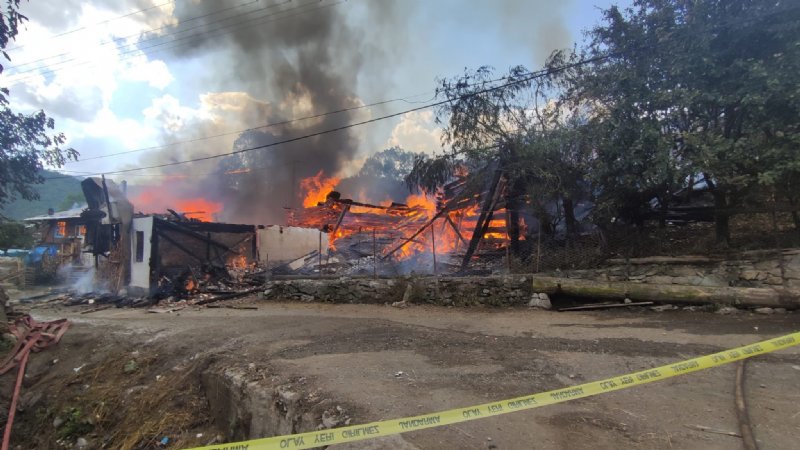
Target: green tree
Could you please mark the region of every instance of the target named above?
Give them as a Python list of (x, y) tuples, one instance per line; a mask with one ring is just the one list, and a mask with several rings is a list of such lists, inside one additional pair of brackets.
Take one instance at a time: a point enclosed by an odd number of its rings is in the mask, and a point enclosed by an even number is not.
[[(65, 141), (64, 134), (52, 132), (55, 122), (42, 111), (26, 114), (16, 112), (11, 109), (9, 99), (9, 88), (0, 87), (0, 207), (19, 196), (27, 200), (38, 198), (38, 194), (33, 185), (45, 182), (40, 172), (46, 166), (61, 167), (68, 159), (77, 159), (78, 153), (72, 148), (61, 148)], [(0, 14), (0, 48), (4, 57), (10, 61), (10, 57), (6, 51), (7, 45), (18, 35), (19, 27), (28, 18), (19, 13), (20, 0), (7, 0), (4, 14)], [(0, 73), (4, 69), (0, 63)]]
[(6, 221), (2, 221), (0, 224), (0, 250), (5, 251), (11, 248), (30, 248), (33, 244), (33, 237), (29, 230), (22, 223)]
[[(520, 235), (519, 221), (529, 177), (520, 160), (536, 126), (532, 112), (547, 103), (547, 79), (537, 79), (524, 67), (518, 66), (510, 69), (506, 75), (498, 79), (491, 67), (482, 67), (472, 71), (467, 70), (459, 77), (440, 79), (436, 95), (448, 101), (436, 110), (436, 122), (444, 125), (442, 139), (447, 152), (435, 158), (418, 157), (407, 179), (409, 186), (432, 191), (448, 181), (459, 167), (468, 167), (472, 175), (471, 189), (481, 192), (486, 186), (486, 182), (493, 178), (495, 170), (481, 170), (492, 166), (502, 173), (507, 182), (506, 205), (511, 218), (508, 224), (511, 248), (515, 255), (520, 255), (519, 239)], [(542, 219), (547, 214), (542, 202), (537, 202), (540, 222), (550, 224), (550, 219)]]
[(412, 170), (415, 158), (417, 154), (413, 152), (405, 151), (401, 147), (395, 146), (376, 153), (367, 158), (356, 176), (363, 177), (374, 177), (402, 181)]
[(588, 59), (604, 57), (596, 63), (585, 65), (566, 95), (592, 106), (592, 125), (597, 154), (593, 171), (600, 205), (613, 213), (636, 218), (654, 196), (665, 206), (671, 195), (689, 177), (705, 177), (715, 200), (718, 241), (725, 242), (729, 239), (729, 212), (768, 187), (796, 200), (798, 157), (798, 87), (800, 83), (800, 8), (766, 0), (638, 0), (625, 12), (613, 7), (604, 12), (605, 23), (593, 29), (581, 56)]

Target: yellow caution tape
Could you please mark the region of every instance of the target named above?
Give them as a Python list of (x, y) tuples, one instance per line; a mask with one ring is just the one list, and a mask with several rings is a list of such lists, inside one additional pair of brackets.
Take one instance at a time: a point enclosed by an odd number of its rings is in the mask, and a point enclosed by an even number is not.
[(568, 401), (632, 387), (722, 365), (800, 344), (800, 331), (791, 334), (749, 345), (625, 375), (531, 395), (417, 416), (375, 422), (325, 430), (200, 447), (192, 450), (248, 450), (303, 449), (357, 441), (464, 422)]

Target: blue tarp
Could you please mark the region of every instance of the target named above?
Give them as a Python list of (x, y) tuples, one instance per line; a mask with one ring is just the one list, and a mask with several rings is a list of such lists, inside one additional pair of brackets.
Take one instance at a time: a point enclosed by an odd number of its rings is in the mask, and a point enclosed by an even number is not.
[(31, 251), (26, 257), (26, 264), (36, 264), (40, 263), (42, 259), (45, 254), (49, 256), (55, 256), (58, 251), (58, 245), (52, 244), (48, 245), (41, 245), (34, 247)]

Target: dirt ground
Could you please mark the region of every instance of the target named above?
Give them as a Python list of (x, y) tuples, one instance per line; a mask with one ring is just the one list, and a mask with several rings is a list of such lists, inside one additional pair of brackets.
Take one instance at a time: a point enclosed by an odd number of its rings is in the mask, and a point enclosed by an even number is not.
[[(31, 313), (38, 320), (68, 317), (75, 323), (58, 346), (34, 355), (23, 392), (26, 397), (12, 435), (12, 448), (73, 448), (78, 437), (86, 439), (87, 448), (159, 448), (159, 441), (167, 436), (166, 448), (202, 445), (230, 434), (208, 405), (209, 393), (200, 387), (200, 372), (210, 366), (239, 371), (254, 380), (291, 385), (293, 390), (345, 414), (352, 424), (425, 413), (533, 393), (639, 370), (800, 330), (800, 313), (760, 315), (745, 312), (734, 315), (681, 311), (655, 312), (643, 309), (567, 313), (524, 309), (461, 309), (413, 305), (407, 309), (370, 305), (337, 305), (263, 301), (253, 298), (235, 302), (258, 310), (190, 308), (171, 313), (152, 314), (140, 309), (111, 309), (80, 315), (81, 308), (32, 307)], [(626, 390), (552, 406), (408, 434), (378, 442), (360, 443), (335, 448), (478, 449), (741, 449), (741, 438), (697, 430), (701, 427), (738, 433), (734, 402), (734, 365), (730, 365)], [(746, 391), (750, 417), (760, 449), (800, 449), (800, 348), (754, 358), (748, 363)], [(1, 395), (8, 396), (11, 375), (0, 378)], [(308, 400), (309, 417), (319, 413)]]

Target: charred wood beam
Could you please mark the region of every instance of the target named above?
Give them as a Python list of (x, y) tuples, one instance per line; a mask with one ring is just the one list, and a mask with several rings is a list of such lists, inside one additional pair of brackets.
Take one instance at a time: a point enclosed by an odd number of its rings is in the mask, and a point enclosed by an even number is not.
[(336, 234), (336, 233), (341, 225), (343, 220), (350, 208), (350, 204), (345, 204), (345, 205), (342, 209), (342, 210), (332, 231), (332, 235), (335, 240)]
[(336, 199), (330, 198), (329, 201), (331, 202), (346, 205), (349, 209), (349, 206), (356, 206), (368, 208), (385, 210), (394, 209), (408, 209), (407, 205), (396, 203), (392, 203), (392, 205), (387, 207), (387, 206), (376, 205), (354, 201), (350, 199)]
[(441, 216), (449, 210), (443, 209), (440, 211), (424, 225), (413, 234), (409, 237), (405, 239), (402, 243), (398, 245), (385, 255), (382, 258), (383, 261), (400, 249), (409, 242), (413, 240), (418, 236), (437, 220)]
[(474, 231), (461, 265), (463, 271), (466, 268), (472, 256), (476, 250), (491, 219), (497, 198), (496, 194), (502, 177), (502, 170), (496, 170), (494, 175), (488, 192), (486, 196)]
[(446, 222), (451, 226), (456, 234), (460, 241), (466, 245), (467, 243), (466, 239), (464, 238), (460, 232), (459, 228), (452, 220), (452, 219), (448, 213), (445, 217)]

